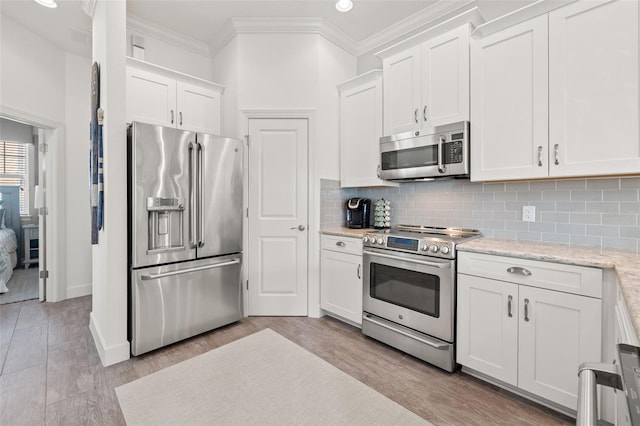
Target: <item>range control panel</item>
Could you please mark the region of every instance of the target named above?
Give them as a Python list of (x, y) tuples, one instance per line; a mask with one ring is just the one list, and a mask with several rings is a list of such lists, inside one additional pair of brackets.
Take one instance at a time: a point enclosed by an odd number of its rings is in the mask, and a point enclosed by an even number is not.
[(365, 234), (363, 237), (363, 242), (366, 247), (380, 248), (417, 254), (442, 258), (451, 259), (455, 258), (455, 247), (453, 242), (440, 240), (436, 238), (413, 238), (403, 237), (379, 233), (377, 234)]

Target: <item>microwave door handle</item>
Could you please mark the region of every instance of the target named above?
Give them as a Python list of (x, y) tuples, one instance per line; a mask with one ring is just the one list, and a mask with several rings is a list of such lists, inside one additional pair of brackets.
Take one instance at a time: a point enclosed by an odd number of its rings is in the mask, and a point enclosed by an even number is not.
[(439, 173), (444, 174), (446, 170), (446, 166), (444, 164), (444, 158), (443, 145), (445, 140), (445, 136), (439, 136), (438, 139), (438, 163), (437, 165)]
[(432, 262), (421, 260), (410, 259), (402, 258), (397, 256), (389, 255), (381, 253), (375, 253), (365, 250), (364, 253), (367, 254), (378, 257), (396, 260), (398, 261), (402, 261), (429, 266), (441, 269), (450, 269), (450, 262), (440, 263)]

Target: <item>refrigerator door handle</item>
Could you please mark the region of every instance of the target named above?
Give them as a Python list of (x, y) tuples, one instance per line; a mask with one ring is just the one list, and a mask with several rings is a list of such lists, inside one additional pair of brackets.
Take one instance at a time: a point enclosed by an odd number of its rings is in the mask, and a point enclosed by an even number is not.
[(195, 142), (189, 142), (189, 199), (190, 210), (189, 213), (189, 234), (190, 248), (196, 248), (197, 229), (196, 206), (196, 176), (197, 174), (195, 170), (196, 164), (195, 155), (196, 157)]
[(205, 243), (204, 236), (205, 232), (204, 231), (205, 224), (204, 221), (204, 204), (203, 177), (203, 160), (202, 156), (203, 152), (202, 144), (196, 142), (197, 146), (198, 170), (198, 212), (197, 210), (198, 216), (199, 229), (198, 238), (198, 247), (203, 247)]
[(141, 275), (140, 279), (145, 281), (148, 280), (152, 280), (172, 276), (194, 272), (216, 268), (227, 266), (240, 263), (240, 259), (232, 259), (234, 260), (203, 266), (179, 270), (156, 274), (149, 274)]

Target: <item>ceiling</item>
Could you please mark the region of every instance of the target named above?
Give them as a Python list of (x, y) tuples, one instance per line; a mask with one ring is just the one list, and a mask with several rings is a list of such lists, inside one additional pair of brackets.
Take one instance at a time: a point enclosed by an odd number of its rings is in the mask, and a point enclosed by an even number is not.
[[(219, 35), (231, 18), (321, 18), (343, 32), (355, 42), (360, 43), (386, 29), (393, 24), (405, 19), (435, 4), (439, 0), (354, 0), (354, 8), (349, 13), (340, 13), (335, 8), (335, 0), (232, 0), (127, 0), (127, 14), (132, 17), (208, 45)], [(90, 57), (91, 19), (81, 10), (81, 0), (58, 0), (59, 8), (51, 9), (40, 6), (32, 0), (0, 0), (0, 12), (6, 16), (68, 51)], [(462, 3), (466, 0), (442, 0), (448, 4)]]

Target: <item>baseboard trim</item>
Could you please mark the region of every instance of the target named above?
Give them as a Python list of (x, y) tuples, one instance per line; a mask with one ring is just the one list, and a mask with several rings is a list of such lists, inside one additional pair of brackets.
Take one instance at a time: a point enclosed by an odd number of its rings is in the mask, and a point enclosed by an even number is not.
[(127, 341), (124, 343), (108, 347), (104, 344), (104, 340), (100, 331), (94, 319), (93, 311), (90, 314), (90, 330), (92, 334), (95, 345), (102, 363), (104, 367), (128, 360), (130, 357), (130, 343)]
[(80, 285), (67, 288), (66, 295), (67, 299), (80, 297), (90, 295), (92, 294), (92, 284), (86, 284), (84, 285)]
[(465, 366), (462, 366), (461, 371), (469, 375), (485, 381), (527, 399), (551, 409), (572, 418), (576, 418), (577, 414), (576, 411), (564, 406), (548, 400), (508, 384)]

